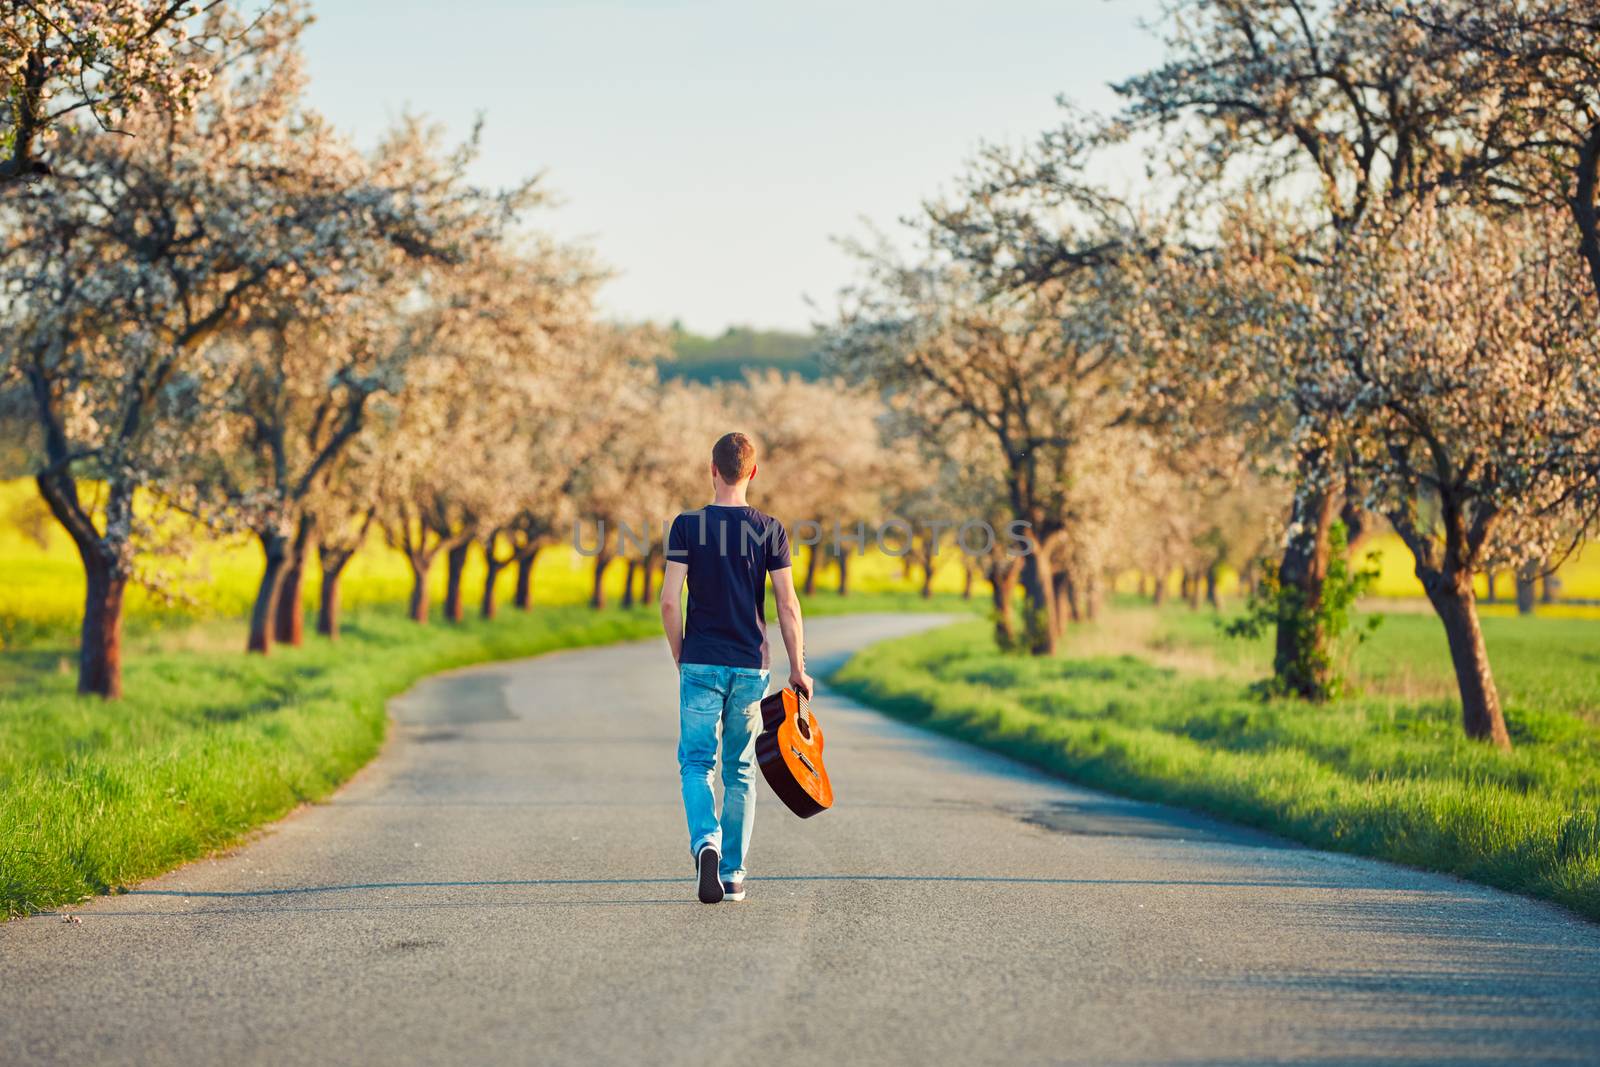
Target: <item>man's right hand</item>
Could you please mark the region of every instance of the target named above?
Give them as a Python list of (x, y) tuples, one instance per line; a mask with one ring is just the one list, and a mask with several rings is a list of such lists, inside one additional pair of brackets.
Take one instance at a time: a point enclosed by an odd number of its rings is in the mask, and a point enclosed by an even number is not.
[(803, 669), (791, 669), (789, 680), (789, 687), (799, 693), (803, 693), (809, 701), (814, 693), (814, 681)]

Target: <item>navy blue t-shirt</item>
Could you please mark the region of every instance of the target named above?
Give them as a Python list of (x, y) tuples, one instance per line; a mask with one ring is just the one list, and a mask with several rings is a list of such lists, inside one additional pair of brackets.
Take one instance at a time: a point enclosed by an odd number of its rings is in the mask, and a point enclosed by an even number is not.
[(666, 560), (687, 563), (688, 604), (681, 663), (766, 669), (770, 668), (765, 623), (765, 596), (767, 573), (792, 566), (787, 532), (780, 522), (752, 507), (712, 505), (677, 516), (669, 531)]

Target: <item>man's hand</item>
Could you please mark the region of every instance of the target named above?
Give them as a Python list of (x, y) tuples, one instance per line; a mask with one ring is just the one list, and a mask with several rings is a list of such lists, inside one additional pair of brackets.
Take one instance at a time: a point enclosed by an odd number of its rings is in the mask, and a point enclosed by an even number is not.
[(813, 678), (801, 668), (792, 667), (789, 676), (789, 687), (798, 693), (803, 692), (807, 699), (810, 700), (814, 692)]
[(676, 561), (668, 561), (665, 566), (660, 597), (661, 615), (669, 649), (676, 668), (681, 669), (683, 634), (682, 628), (683, 622), (679, 599), (687, 572), (687, 564)]

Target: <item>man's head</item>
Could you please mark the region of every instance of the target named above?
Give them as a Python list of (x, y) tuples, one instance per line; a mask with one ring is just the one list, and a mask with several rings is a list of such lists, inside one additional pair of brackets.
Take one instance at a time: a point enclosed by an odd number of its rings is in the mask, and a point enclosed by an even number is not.
[(753, 477), (756, 470), (756, 450), (752, 441), (744, 433), (732, 432), (721, 437), (714, 445), (712, 451), (713, 478), (730, 487), (736, 487)]

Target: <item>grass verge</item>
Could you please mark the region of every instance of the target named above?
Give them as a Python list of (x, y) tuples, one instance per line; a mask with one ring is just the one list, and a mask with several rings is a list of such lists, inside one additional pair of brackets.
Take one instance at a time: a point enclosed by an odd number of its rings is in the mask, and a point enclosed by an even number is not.
[[(1120, 793), (1198, 809), (1314, 845), (1432, 869), (1557, 902), (1588, 918), (1600, 921), (1600, 730), (1592, 716), (1593, 623), (1567, 620), (1493, 620), (1542, 630), (1520, 638), (1541, 651), (1543, 694), (1561, 694), (1549, 704), (1507, 700), (1516, 751), (1506, 755), (1462, 736), (1453, 698), (1375, 692), (1324, 706), (1258, 701), (1246, 692), (1250, 674), (1222, 655), (1206, 670), (1198, 664), (1211, 639), (1191, 617), (1151, 627), (1147, 611), (1138, 649), (1118, 653), (1104, 632), (1083, 637), (1095, 654), (1047, 659), (1008, 656), (995, 651), (983, 623), (965, 623), (869, 647), (836, 672), (831, 683), (853, 697), (891, 714), (997, 750), (1072, 779)], [(1431, 618), (1389, 617), (1378, 634), (1411, 661), (1420, 649), (1435, 643)], [(1393, 678), (1401, 668), (1365, 650), (1374, 681)]]
[[(500, 620), (416, 626), (396, 611), (370, 609), (351, 615), (337, 644), (309, 636), (303, 649), (277, 649), (268, 657), (244, 656), (239, 626), (198, 627), (130, 649), (125, 670), (126, 699), (111, 703), (76, 695), (70, 648), (12, 651), (0, 656), (0, 915), (10, 916), (64, 904), (140, 880), (221, 847), (305, 802), (324, 798), (375, 754), (385, 734), (385, 701), (426, 675), (473, 663), (531, 656), (548, 651), (656, 635), (660, 625), (654, 604), (628, 610), (546, 605), (529, 613), (507, 612)], [(889, 594), (808, 597), (806, 610), (814, 615), (873, 610), (952, 609), (962, 603), (958, 598)]]

